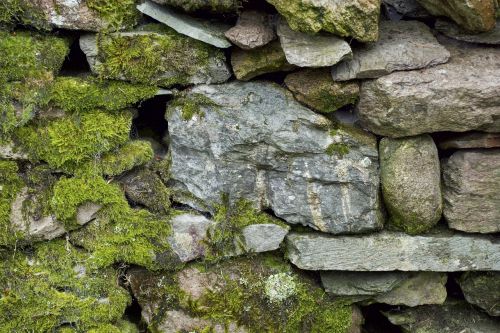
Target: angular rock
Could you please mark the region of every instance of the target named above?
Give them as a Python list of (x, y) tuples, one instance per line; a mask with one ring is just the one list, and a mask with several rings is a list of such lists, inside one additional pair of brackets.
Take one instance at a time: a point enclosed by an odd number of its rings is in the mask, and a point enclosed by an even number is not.
[(263, 252), (272, 251), (278, 249), (287, 234), (289, 229), (275, 224), (253, 224), (255, 225), (250, 225), (242, 229), (242, 234), (244, 241), (244, 247), (247, 252)]
[(455, 133), (451, 136), (438, 141), (438, 147), (443, 150), (456, 149), (485, 148), (500, 148), (500, 133), (491, 133), (471, 132), (462, 134)]
[(500, 194), (498, 190), (500, 186), (500, 149), (493, 149), (489, 150), (461, 150), (456, 152), (442, 164), (443, 181), (444, 215), (450, 228), (468, 232), (491, 233), (500, 232)]
[(246, 81), (263, 74), (281, 71), (289, 71), (295, 68), (295, 66), (288, 63), (279, 41), (274, 41), (263, 47), (256, 49), (250, 50), (232, 49), (231, 62), (235, 75), (238, 80)]
[(301, 32), (293, 31), (282, 18), (278, 25), (277, 32), (282, 47), (288, 62), (301, 67), (322, 67), (331, 66), (343, 60), (352, 58), (352, 52), (348, 43), (339, 37), (323, 34), (313, 35), (309, 35)]
[(231, 46), (231, 44), (225, 37), (223, 33), (229, 29), (228, 25), (208, 21), (195, 18), (184, 14), (178, 13), (167, 7), (159, 5), (151, 1), (147, 0), (137, 6), (137, 9), (146, 15), (151, 17), (160, 22), (167, 25), (179, 33), (201, 41), (220, 48), (226, 48)]
[(464, 45), (449, 41), (445, 45), (452, 55), (451, 59), (448, 63), (418, 71), (396, 72), (380, 78), (363, 83), (357, 111), (362, 124), (371, 131), (380, 135), (394, 137), (410, 136), (425, 133), (444, 131), (460, 132), (472, 130), (491, 132), (500, 132), (500, 63), (500, 48), (477, 47), (471, 44)]
[(494, 28), (495, 24), (495, 9), (494, 0), (475, 0), (471, 1), (467, 0), (417, 0), (420, 4), (434, 16), (447, 16), (464, 28), (472, 32), (481, 32), (488, 31)]
[(467, 302), (478, 306), (486, 311), (490, 316), (500, 316), (500, 272), (466, 272), (457, 280), (464, 295)]
[(246, 50), (257, 48), (265, 45), (276, 38), (276, 36), (271, 21), (271, 16), (265, 13), (254, 11), (243, 11), (240, 15), (236, 25), (227, 31), (225, 32), (225, 36), (233, 43), (239, 47)]
[(442, 304), (445, 300), (447, 295), (445, 284), (448, 276), (444, 273), (426, 272), (407, 273), (405, 272), (343, 272), (331, 271), (329, 272), (321, 272), (321, 277), (322, 283), (326, 291), (335, 296), (348, 297), (356, 301), (362, 301), (365, 303), (384, 303), (394, 305), (398, 305), (415, 306), (427, 304)]
[(182, 262), (187, 262), (204, 257), (206, 252), (207, 242), (207, 234), (208, 230), (214, 223), (201, 215), (196, 215), (187, 213), (185, 214), (178, 215), (171, 219), (172, 229), (172, 235), (169, 239), (169, 242), (173, 250), (179, 257)]
[(330, 69), (324, 68), (322, 69), (306, 69), (287, 75), (285, 79), (285, 83), (292, 92), (297, 100), (312, 108), (317, 111), (324, 113), (330, 113), (346, 105), (353, 104), (357, 101), (359, 94), (359, 84), (356, 82), (338, 83), (333, 81), (330, 73)]
[(404, 332), (413, 333), (424, 333), (461, 332), (494, 333), (498, 332), (500, 322), (475, 309), (464, 301), (448, 301), (442, 305), (426, 305), (412, 308), (408, 308), (401, 311), (387, 312), (384, 313), (391, 323), (402, 327)]
[(235, 13), (240, 8), (242, 4), (242, 0), (209, 0), (211, 1), (203, 0), (152, 0), (159, 4), (165, 4), (171, 6), (176, 7), (188, 12), (209, 11), (215, 13)]
[(467, 42), (485, 44), (492, 44), (496, 45), (500, 44), (500, 20), (497, 19), (496, 27), (489, 31), (477, 34), (473, 34), (466, 30), (451, 22), (442, 19), (438, 19), (435, 24), (435, 29), (447, 36), (455, 39)]
[(438, 272), (479, 270), (488, 271), (500, 270), (500, 245), (494, 238), (486, 236), (445, 233), (428, 234), (420, 236), (412, 236), (402, 233), (385, 231), (376, 234), (355, 236), (334, 236), (317, 233), (290, 233), (287, 238), (288, 259), (300, 269), (313, 270), (384, 271), (400, 270), (405, 271), (434, 271)]
[(390, 7), (391, 8), (402, 17), (415, 18), (424, 18), (430, 16), (428, 12), (415, 0), (382, 0), (386, 7)]
[(440, 168), (437, 148), (432, 138), (428, 135), (396, 139), (384, 138), (380, 141), (379, 148), (381, 176), (381, 185), (384, 201), (390, 217), (389, 221), (393, 226), (410, 234), (416, 234), (426, 231), (436, 224), (440, 219), (443, 210), (440, 177)]
[(339, 64), (332, 69), (332, 75), (335, 81), (343, 81), (355, 79), (377, 78), (396, 71), (410, 70), (429, 67), (448, 62), (450, 54), (436, 39), (428, 27), (423, 23), (416, 21), (381, 21), (379, 31), (380, 37), (377, 42), (359, 46), (353, 49), (353, 58)]
[(321, 30), (327, 31), (343, 37), (351, 36), (360, 41), (365, 42), (376, 41), (378, 38), (378, 25), (380, 10), (381, 0), (355, 0), (333, 1), (303, 0), (266, 0), (270, 3), (275, 6), (279, 13), (284, 16), (293, 30), (309, 33), (315, 33)]
[(221, 196), (226, 193), (232, 202), (244, 197), (260, 208), (270, 208), (279, 217), (290, 223), (307, 225), (325, 232), (338, 233), (352, 233), (378, 229), (383, 225), (379, 208), (378, 183), (378, 157), (375, 138), (363, 131), (335, 125), (325, 118), (300, 105), (291, 95), (275, 84), (263, 82), (234, 82), (223, 85), (199, 86), (192, 88), (185, 98), (174, 102), (167, 112), (172, 162), (170, 170), (172, 186), (179, 192), (188, 192), (189, 196), (176, 198), (195, 207), (208, 207), (221, 201)]

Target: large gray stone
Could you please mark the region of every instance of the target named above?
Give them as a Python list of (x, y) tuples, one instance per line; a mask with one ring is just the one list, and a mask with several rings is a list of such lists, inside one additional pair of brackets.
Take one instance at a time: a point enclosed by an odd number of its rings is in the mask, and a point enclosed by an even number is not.
[(385, 205), (389, 213), (389, 220), (392, 225), (410, 234), (415, 234), (423, 232), (429, 229), (439, 221), (442, 213), (442, 200), (440, 178), (440, 168), (437, 148), (432, 138), (428, 134), (420, 136), (396, 139), (384, 138), (380, 141), (379, 147), (382, 191)]
[(500, 272), (467, 272), (461, 275), (457, 280), (464, 295), (467, 302), (478, 306), (485, 310), (490, 316), (500, 316)]
[(425, 24), (417, 21), (380, 21), (380, 37), (377, 42), (358, 46), (353, 49), (353, 58), (339, 64), (332, 69), (332, 75), (335, 80), (342, 81), (354, 79), (377, 78), (388, 74), (395, 71), (409, 70), (430, 67), (447, 62), (450, 56), (449, 51), (439, 43)]
[(339, 37), (324, 34), (310, 35), (292, 30), (288, 25), (284, 19), (280, 19), (277, 30), (281, 45), (285, 54), (287, 61), (292, 64), (302, 67), (320, 67), (331, 66), (343, 60), (352, 58), (352, 52), (348, 43)]
[(456, 152), (442, 164), (443, 180), (444, 214), (450, 228), (468, 232), (491, 233), (500, 231), (500, 149), (490, 149), (486, 150), (461, 150)]
[(196, 207), (210, 206), (221, 201), (222, 194), (228, 194), (232, 202), (242, 197), (252, 201), (257, 208), (271, 208), (276, 215), (289, 223), (307, 225), (322, 231), (334, 233), (353, 233), (378, 229), (383, 225), (379, 208), (378, 154), (374, 137), (362, 131), (343, 127), (336, 128), (329, 120), (300, 105), (291, 94), (275, 84), (263, 82), (233, 82), (224, 85), (198, 86), (190, 90), (184, 100), (176, 101), (167, 113), (172, 161), (170, 170), (172, 186), (179, 192), (188, 192), (189, 196), (179, 196), (178, 200)]
[(273, 25), (271, 22), (271, 15), (265, 13), (253, 11), (245, 11), (241, 13), (236, 25), (224, 33), (225, 35), (232, 43), (243, 49), (252, 49), (263, 46), (276, 38), (276, 34), (274, 31)]
[(447, 20), (438, 19), (435, 25), (435, 29), (447, 36), (455, 39), (467, 42), (485, 44), (492, 44), (496, 45), (500, 44), (500, 20), (497, 19), (496, 27), (489, 31), (477, 34), (470, 33), (452, 22), (446, 21)]
[(500, 243), (492, 237), (447, 233), (442, 232), (420, 236), (412, 236), (402, 233), (388, 231), (369, 235), (351, 236), (335, 236), (318, 233), (290, 233), (287, 237), (288, 258), (301, 269), (312, 270), (382, 271), (402, 270), (400, 271), (434, 271), (438, 272), (479, 270), (490, 271), (500, 270)]
[(417, 71), (396, 72), (377, 79), (363, 82), (357, 111), (362, 124), (371, 131), (380, 135), (394, 137), (408, 136), (431, 132), (446, 131), (462, 132), (472, 130), (491, 132), (500, 132), (500, 48), (480, 47), (470, 44), (465, 45), (448, 41), (445, 45), (453, 56), (448, 63)]

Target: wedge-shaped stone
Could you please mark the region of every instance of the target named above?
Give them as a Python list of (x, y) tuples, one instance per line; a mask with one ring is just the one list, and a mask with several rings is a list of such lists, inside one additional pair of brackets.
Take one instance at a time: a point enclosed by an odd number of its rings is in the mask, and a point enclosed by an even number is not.
[(486, 311), (490, 316), (500, 316), (500, 272), (465, 272), (457, 280), (464, 295), (467, 302), (478, 306)]
[(435, 29), (447, 36), (455, 39), (467, 42), (485, 44), (492, 44), (496, 45), (500, 44), (500, 20), (497, 19), (497, 22), (495, 28), (489, 31), (477, 34), (470, 33), (469, 31), (465, 30), (452, 22), (447, 21), (439, 19), (435, 25)]

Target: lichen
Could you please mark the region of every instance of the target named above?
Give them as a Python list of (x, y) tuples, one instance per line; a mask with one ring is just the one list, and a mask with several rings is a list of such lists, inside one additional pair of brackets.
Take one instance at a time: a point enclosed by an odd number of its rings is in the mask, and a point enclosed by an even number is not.
[(108, 25), (107, 30), (118, 30), (123, 28), (132, 27), (137, 24), (137, 22), (140, 17), (139, 13), (136, 9), (136, 0), (87, 0), (86, 3), (89, 8), (97, 12), (101, 18), (107, 21)]
[(289, 275), (285, 273), (280, 273), (269, 276), (266, 280), (265, 283), (265, 293), (267, 297), (271, 303), (277, 303), (282, 302), (288, 298), (296, 293), (296, 283), (294, 277)]
[(128, 142), (115, 150), (104, 154), (100, 160), (100, 167), (104, 175), (109, 176), (114, 176), (122, 174), (124, 172), (146, 163), (152, 159), (154, 155), (153, 149), (151, 145), (148, 141), (140, 140), (134, 140)]

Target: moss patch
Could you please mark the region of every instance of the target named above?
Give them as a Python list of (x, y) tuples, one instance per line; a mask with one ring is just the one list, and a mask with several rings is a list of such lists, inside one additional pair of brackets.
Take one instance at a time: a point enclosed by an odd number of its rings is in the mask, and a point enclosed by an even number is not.
[(14, 28), (16, 24), (28, 25), (40, 30), (50, 30), (51, 28), (47, 20), (45, 13), (38, 8), (37, 4), (29, 0), (2, 0), (0, 3), (0, 27), (9, 28)]
[(196, 93), (188, 94), (188, 95), (181, 93), (168, 105), (166, 114), (168, 119), (168, 115), (175, 111), (176, 109), (180, 108), (181, 116), (183, 120), (188, 121), (192, 119), (195, 115), (202, 119), (205, 115), (205, 112), (203, 111), (203, 107), (213, 107), (218, 105), (209, 98), (202, 94)]
[(140, 140), (134, 140), (128, 142), (114, 151), (109, 152), (103, 155), (100, 161), (100, 166), (103, 174), (107, 176), (115, 176), (132, 169), (137, 166), (143, 165), (152, 159), (154, 155), (153, 149), (151, 145), (148, 141)]
[(16, 196), (24, 185), (24, 182), (18, 174), (18, 167), (16, 163), (12, 161), (8, 161), (0, 160), (0, 245), (6, 245), (16, 241), (19, 235), (11, 229), (10, 218), (11, 206)]
[(118, 30), (122, 28), (131, 27), (137, 24), (137, 22), (140, 17), (139, 13), (136, 9), (136, 0), (87, 0), (86, 3), (89, 8), (97, 12), (101, 18), (107, 21), (109, 30)]

